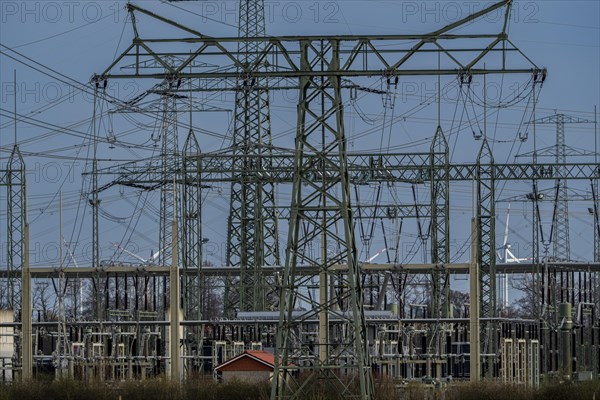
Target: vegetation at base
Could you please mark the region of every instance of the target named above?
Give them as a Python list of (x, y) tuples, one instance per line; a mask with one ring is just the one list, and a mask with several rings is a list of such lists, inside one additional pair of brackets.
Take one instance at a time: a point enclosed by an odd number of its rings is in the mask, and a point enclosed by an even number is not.
[(18, 382), (11, 384), (0, 384), (0, 400), (229, 400), (259, 400), (268, 399), (270, 392), (270, 384), (252, 384), (240, 382), (234, 382), (226, 384), (217, 383), (210, 379), (189, 380), (181, 383), (165, 379), (150, 379), (142, 381), (139, 380), (115, 383), (103, 382), (85, 382), (68, 379), (63, 379), (52, 381), (43, 381), (35, 380), (27, 382)]
[(478, 400), (482, 399), (491, 400), (569, 400), (600, 399), (600, 380), (574, 383), (574, 382), (553, 383), (542, 384), (540, 388), (536, 390), (535, 389), (514, 385), (510, 386), (495, 382), (481, 382), (474, 384), (467, 384), (459, 383), (449, 386), (445, 394), (445, 400)]
[[(28, 382), (18, 382), (10, 384), (0, 384), (0, 400), (268, 400), (271, 387), (267, 384), (252, 384), (240, 382), (216, 383), (211, 379), (203, 379), (189, 380), (181, 384), (176, 382), (164, 379), (150, 379), (143, 381), (132, 381), (116, 383), (100, 382), (84, 382), (66, 379), (51, 381), (36, 380)], [(375, 383), (376, 400), (501, 400), (600, 400), (600, 381), (550, 383), (543, 385), (537, 390), (516, 385), (507, 385), (497, 382), (481, 382), (474, 384), (466, 382), (455, 382), (443, 388), (428, 386), (416, 382), (402, 384), (389, 380), (382, 380)], [(304, 398), (308, 400), (337, 400), (341, 396), (331, 390), (331, 386), (317, 384), (311, 386), (311, 393)]]

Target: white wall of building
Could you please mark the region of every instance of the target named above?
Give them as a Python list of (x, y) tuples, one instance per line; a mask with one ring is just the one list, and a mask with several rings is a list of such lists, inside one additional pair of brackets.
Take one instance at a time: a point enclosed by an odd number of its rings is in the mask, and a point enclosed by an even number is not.
[[(12, 359), (14, 351), (14, 328), (10, 327), (0, 327), (0, 381), (12, 381), (12, 370), (6, 367), (12, 367)], [(13, 310), (0, 310), (0, 323), (10, 322), (14, 322), (14, 314)]]

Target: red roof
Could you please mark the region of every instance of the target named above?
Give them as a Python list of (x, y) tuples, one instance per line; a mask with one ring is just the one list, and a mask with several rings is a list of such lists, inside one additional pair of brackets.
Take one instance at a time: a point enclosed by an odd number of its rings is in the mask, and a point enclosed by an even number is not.
[(274, 366), (275, 361), (274, 356), (272, 353), (266, 351), (260, 350), (248, 350), (244, 352), (263, 361), (273, 366)]
[(215, 368), (216, 371), (221, 370), (221, 371), (226, 370), (230, 371), (233, 370), (243, 371), (270, 370), (274, 370), (274, 355), (270, 352), (259, 350), (247, 350), (241, 354), (223, 363)]

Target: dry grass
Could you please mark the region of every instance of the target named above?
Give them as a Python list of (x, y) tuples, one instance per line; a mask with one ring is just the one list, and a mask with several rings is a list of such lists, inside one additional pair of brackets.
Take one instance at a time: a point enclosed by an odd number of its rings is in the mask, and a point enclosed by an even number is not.
[(511, 386), (496, 382), (480, 382), (475, 384), (465, 383), (460, 383), (449, 386), (445, 393), (445, 400), (478, 400), (482, 399), (491, 400), (559, 400), (600, 399), (600, 380), (577, 383), (570, 382), (556, 383), (550, 383), (543, 385), (537, 390), (515, 385)]
[(523, 386), (511, 386), (496, 382), (487, 382), (483, 381), (476, 383), (457, 383), (449, 386), (446, 392), (446, 400), (479, 400), (483, 399), (490, 400), (526, 400), (533, 399), (536, 392), (534, 389), (527, 388)]
[[(133, 381), (121, 383), (82, 382), (72, 380), (34, 381), (0, 385), (0, 400), (267, 400), (271, 390), (267, 384), (251, 384), (239, 382), (224, 384), (215, 383), (211, 380), (190, 380), (182, 384), (164, 379), (153, 379), (144, 381)], [(578, 383), (553, 383), (542, 386), (538, 391), (520, 386), (510, 386), (495, 382), (483, 382), (475, 384), (456, 382), (443, 389), (436, 389), (416, 383), (401, 385), (389, 380), (380, 380), (375, 383), (376, 400), (499, 400), (557, 400), (600, 399), (600, 380)], [(340, 394), (324, 382), (311, 385), (309, 394), (303, 398), (309, 400), (331, 400), (340, 398)]]
[(187, 381), (183, 384), (165, 379), (152, 379), (143, 381), (133, 381), (118, 383), (83, 382), (70, 380), (20, 382), (9, 385), (0, 385), (0, 400), (227, 400), (267, 400), (270, 393), (270, 387), (265, 384), (252, 384), (237, 382), (226, 384), (219, 384), (209, 380), (199, 380)]

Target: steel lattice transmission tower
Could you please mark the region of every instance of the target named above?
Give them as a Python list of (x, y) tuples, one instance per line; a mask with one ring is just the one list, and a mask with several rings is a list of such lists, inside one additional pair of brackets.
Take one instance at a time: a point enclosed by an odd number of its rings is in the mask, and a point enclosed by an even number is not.
[[(232, 150), (236, 156), (235, 163), (240, 171), (251, 170), (256, 172), (236, 174), (231, 186), (230, 212), (228, 223), (227, 265), (241, 266), (241, 275), (237, 287), (229, 280), (225, 308), (226, 314), (232, 317), (236, 307), (243, 311), (258, 311), (266, 309), (266, 283), (261, 272), (261, 266), (279, 264), (277, 221), (275, 206), (275, 191), (273, 183), (263, 180), (268, 176), (270, 168), (268, 155), (271, 155), (271, 132), (269, 91), (266, 78), (256, 78), (249, 74), (241, 74), (235, 96), (235, 114)], [(239, 37), (265, 37), (265, 12), (263, 0), (241, 0), (239, 12)], [(240, 63), (245, 66), (255, 64), (267, 44), (260, 41), (241, 41), (238, 46)], [(259, 64), (257, 70), (261, 72), (269, 70), (266, 61)]]
[[(313, 69), (337, 69), (340, 65), (340, 41), (322, 41), (319, 47), (302, 42), (300, 66), (305, 73), (300, 79), (300, 92), (294, 166), (291, 212), (286, 257), (286, 266), (280, 303), (280, 319), (277, 335), (277, 349), (279, 353), (274, 374), (277, 383), (273, 385), (272, 398), (301, 398), (310, 385), (321, 379), (329, 379), (341, 397), (373, 398), (373, 386), (368, 351), (368, 341), (364, 314), (359, 264), (352, 217), (350, 182), (348, 170), (340, 76), (308, 77)], [(318, 300), (296, 289), (306, 278), (298, 275), (295, 268), (302, 264), (319, 266), (320, 294)], [(305, 338), (302, 326), (312, 319), (319, 319), (319, 338), (316, 346)], [(296, 368), (307, 374), (302, 383), (296, 382), (292, 373)], [(339, 319), (339, 332), (330, 332), (329, 317)], [(347, 271), (341, 273), (333, 268), (340, 264), (347, 264)], [(313, 243), (320, 250), (315, 254), (310, 250)]]
[[(556, 180), (556, 186), (558, 193), (555, 206), (555, 216), (553, 230), (554, 234), (552, 239), (553, 243), (553, 255), (556, 260), (561, 261), (570, 261), (570, 246), (569, 227), (568, 204), (569, 197), (567, 181)], [(593, 121), (558, 113), (551, 116), (538, 119), (534, 122), (537, 124), (556, 124), (556, 141), (555, 146), (548, 149), (552, 154), (547, 154), (548, 150), (542, 153), (555, 156), (556, 168), (562, 173), (564, 173), (567, 156), (572, 155), (567, 147), (565, 137), (565, 123), (595, 123)]]

